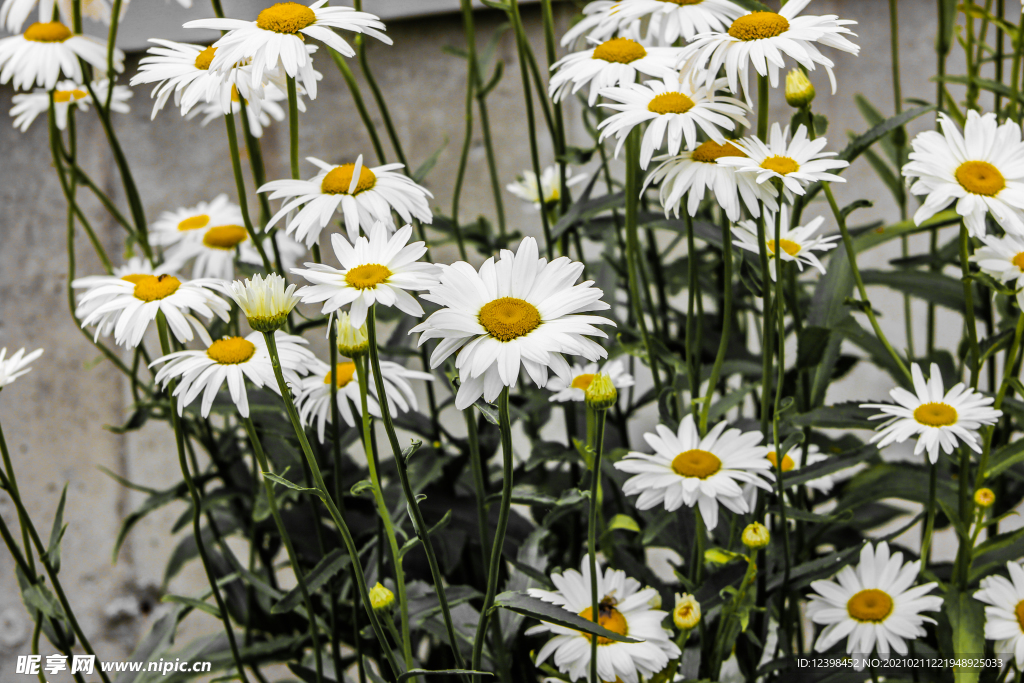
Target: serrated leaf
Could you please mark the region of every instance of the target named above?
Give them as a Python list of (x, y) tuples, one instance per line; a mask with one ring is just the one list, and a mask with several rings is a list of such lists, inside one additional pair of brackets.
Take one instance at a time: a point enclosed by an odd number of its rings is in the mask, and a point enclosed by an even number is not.
[[(310, 572), (305, 575), (304, 580), (310, 596), (314, 594), (330, 581), (334, 576), (350, 563), (350, 557), (339, 548), (325, 555)], [(302, 601), (302, 592), (300, 586), (296, 586), (270, 609), (272, 614), (278, 614), (290, 612)]]

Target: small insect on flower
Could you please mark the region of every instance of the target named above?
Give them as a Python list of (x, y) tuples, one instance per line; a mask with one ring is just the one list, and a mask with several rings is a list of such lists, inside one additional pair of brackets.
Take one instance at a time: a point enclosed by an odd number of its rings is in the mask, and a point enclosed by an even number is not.
[[(49, 91), (54, 89), (61, 76), (78, 83), (84, 81), (79, 59), (105, 73), (107, 65), (107, 49), (105, 43), (93, 37), (73, 33), (68, 27), (58, 21), (32, 23), (23, 34), (0, 39), (0, 84), (12, 83), (15, 89), (29, 89), (35, 84)], [(116, 48), (113, 53), (115, 71), (122, 72), (124, 67), (124, 53)]]
[(986, 639), (995, 641), (994, 647), (996, 655), (1013, 661), (1018, 671), (1024, 668), (1024, 569), (1018, 562), (1010, 561), (1005, 565), (1010, 579), (998, 575), (988, 576), (981, 579), (980, 588), (974, 595), (975, 599), (985, 604), (985, 627), (984, 634)]
[(20, 349), (7, 358), (7, 349), (5, 346), (0, 352), (0, 390), (7, 386), (20, 377), (28, 373), (32, 369), (28, 366), (43, 354), (43, 349), (38, 349), (25, 355), (25, 348)]

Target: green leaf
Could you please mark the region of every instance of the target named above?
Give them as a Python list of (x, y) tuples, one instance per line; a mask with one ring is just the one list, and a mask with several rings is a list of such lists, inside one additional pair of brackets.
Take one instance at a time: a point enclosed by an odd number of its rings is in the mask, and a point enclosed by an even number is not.
[(1024, 439), (1019, 439), (997, 450), (990, 456), (989, 465), (984, 474), (984, 480), (991, 479), (999, 475), (1006, 470), (1024, 461)]
[(862, 408), (858, 403), (849, 402), (814, 409), (808, 412), (793, 417), (791, 421), (795, 425), (801, 427), (811, 427), (837, 429), (873, 429), (875, 425), (867, 418), (878, 413), (877, 409)]
[(102, 428), (115, 434), (121, 435), (141, 429), (148, 419), (150, 414), (150, 406), (144, 406), (135, 410), (127, 422), (123, 426), (105, 425)]
[(756, 0), (734, 0), (734, 3), (751, 12), (772, 11), (769, 7)]
[[(338, 548), (324, 556), (310, 572), (304, 577), (306, 586), (310, 596), (314, 594), (347, 565), (350, 561), (349, 555)], [(270, 609), (272, 615), (290, 612), (297, 606), (302, 599), (301, 586), (296, 586)]]
[(608, 531), (619, 530), (625, 530), (637, 533), (639, 533), (641, 530), (637, 522), (632, 518), (624, 514), (617, 514), (609, 521), (607, 529)]
[(905, 192), (904, 185), (893, 171), (875, 151), (870, 148), (863, 153), (865, 157), (878, 177), (884, 182), (897, 202), (902, 202)]
[(1024, 536), (1024, 527), (1015, 530), (996, 535), (978, 546), (974, 551), (969, 579), (972, 583), (1008, 561), (1020, 559), (1020, 544)]
[[(926, 231), (960, 222), (961, 218), (954, 210), (947, 210), (938, 213), (918, 226), (912, 219), (872, 230), (859, 235), (853, 239), (854, 248), (857, 253), (861, 253), (865, 251), (897, 238)], [(829, 263), (835, 263), (834, 256)]]
[(68, 484), (65, 484), (55, 515), (48, 543), (48, 547), (46, 553), (47, 558), (53, 568), (55, 573), (59, 573), (61, 561), (60, 544), (66, 530), (67, 526), (63, 521), (67, 492)]
[(530, 596), (526, 592), (507, 591), (495, 597), (495, 605), (538, 620), (595, 635), (617, 642), (630, 643), (642, 642), (644, 641), (618, 634), (563, 608)]
[(863, 270), (861, 274), (865, 285), (882, 285), (963, 314), (966, 310), (962, 281), (937, 272), (927, 271), (897, 271)]
[[(952, 633), (953, 656), (957, 659), (972, 660), (981, 656), (985, 651), (984, 631), (985, 623), (984, 606), (968, 592), (961, 592), (957, 586), (951, 583), (944, 602), (943, 608), (949, 620)], [(981, 668), (954, 666), (953, 672), (956, 683), (978, 683)]]
[(422, 183), (431, 170), (436, 166), (440, 156), (450, 142), (446, 135), (444, 141), (412, 174), (412, 178), (417, 184)]
[[(854, 97), (855, 104), (869, 126), (873, 127), (883, 123), (886, 117), (863, 95), (858, 93)], [(891, 135), (888, 135), (881, 138), (881, 143), (886, 154), (893, 163), (899, 165), (899, 160), (896, 156), (896, 149), (892, 142)]]
[(201, 600), (179, 595), (171, 594), (165, 594), (161, 599), (162, 602), (169, 603), (176, 603), (197, 609), (220, 619), (220, 613), (216, 607)]
[(878, 451), (875, 446), (870, 445), (851, 452), (847, 454), (843, 454), (836, 457), (832, 457), (827, 460), (794, 470), (786, 474), (785, 483), (790, 487), (802, 484), (856, 465), (876, 455)]
[(417, 676), (421, 676), (436, 675), (440, 674), (445, 675), (470, 675), (493, 676), (493, 673), (468, 669), (451, 669), (437, 670), (411, 669), (398, 677), (398, 683), (402, 683), (404, 681)]
[[(156, 621), (149, 632), (133, 652), (129, 661), (134, 662), (140, 662), (157, 661), (173, 644), (182, 609), (181, 605), (174, 605), (170, 610)], [(136, 672), (126, 671), (119, 673), (115, 683), (135, 683), (144, 669)]]
[(828, 348), (831, 332), (828, 328), (816, 326), (807, 326), (800, 331), (798, 338), (797, 367), (807, 369), (818, 365), (823, 359)]
[(271, 472), (263, 472), (262, 475), (271, 481), (291, 489), (301, 492), (307, 492), (322, 497), (319, 489), (303, 487), (283, 477)]

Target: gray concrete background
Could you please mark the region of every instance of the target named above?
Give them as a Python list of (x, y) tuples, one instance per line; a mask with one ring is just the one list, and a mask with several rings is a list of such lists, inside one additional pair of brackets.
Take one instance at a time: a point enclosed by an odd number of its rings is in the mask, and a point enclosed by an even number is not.
[[(122, 423), (129, 400), (126, 386), (80, 334), (67, 312), (67, 271), (64, 201), (50, 163), (45, 122), (39, 119), (26, 135), (0, 124), (0, 236), (0, 346), (47, 349), (32, 373), (0, 394), (0, 414), (25, 496), (40, 529), (48, 530), (62, 485), (69, 483), (63, 579), (80, 620), (104, 658), (126, 657), (152, 620), (153, 595), (174, 540), (166, 532), (182, 509), (170, 508), (138, 525), (115, 564), (109, 556), (119, 522), (140, 500), (98, 470), (102, 466), (141, 484), (159, 486), (179, 476), (172, 444), (164, 430), (149, 428), (125, 438), (111, 434), (102, 425)], [(443, 45), (463, 46), (459, 17), (442, 15), (388, 23), (393, 48), (370, 42), (370, 58), (412, 165), (418, 165), (448, 139), (449, 143), (426, 183), (444, 213), (448, 213), (463, 128), (464, 62), (441, 51)], [(118, 130), (152, 221), (160, 212), (235, 191), (221, 123), (184, 122), (172, 108), (150, 123), (148, 88), (137, 88), (130, 115), (118, 116)], [(840, 91), (832, 97), (824, 72), (812, 74), (819, 94), (814, 108), (829, 118), (830, 148), (837, 150), (846, 143), (846, 131), (867, 129), (851, 100), (855, 93), (865, 94), (884, 114), (892, 113), (887, 0), (816, 0), (808, 10), (819, 14), (834, 13), (857, 20), (861, 57), (824, 49), (836, 63)], [(343, 82), (333, 66), (320, 60), (325, 77), (318, 97), (302, 120), (301, 153), (339, 162), (372, 151)], [(498, 49), (507, 73), (489, 100), (503, 186), (530, 165), (517, 62), (512, 41), (506, 34)], [(903, 0), (900, 9), (904, 96), (933, 99), (935, 13), (932, 0)], [(11, 679), (15, 655), (29, 652), (31, 629), (13, 578), (13, 564), (4, 551), (0, 561), (0, 681)], [(87, 170), (119, 201), (123, 201), (119, 180), (97, 120), (80, 115), (80, 155)], [(897, 218), (887, 191), (863, 160), (845, 174), (849, 182), (837, 191), (843, 203), (862, 197), (876, 198), (875, 208), (857, 213), (857, 222)], [(474, 141), (462, 211), (463, 218), (493, 214), (481, 140)], [(882, 398), (891, 385), (887, 377), (866, 368), (831, 394), (831, 399)], [(274, 123), (263, 139), (270, 178), (287, 176), (287, 130)], [(880, 290), (871, 290), (885, 314), (883, 324), (897, 346), (904, 344), (898, 301)], [(540, 234), (539, 216), (506, 192), (509, 224), (528, 234)], [(88, 199), (84, 202), (109, 253), (118, 255), (123, 235)], [(100, 271), (80, 230), (76, 242), (79, 276)], [(481, 46), (502, 21), (496, 12), (477, 12), (478, 42)], [(195, 567), (172, 584), (171, 591), (191, 595), (203, 585)], [(524, 7), (524, 18), (539, 55), (543, 52), (537, 10)], [(183, 641), (217, 627), (207, 617), (190, 620), (182, 631)], [(864, 258), (865, 265), (882, 264), (899, 253), (895, 243)], [(773, 120), (788, 121), (790, 114), (779, 91), (773, 93)], [(0, 512), (11, 525), (15, 523), (12, 507), (0, 495)], [(11, 88), (0, 88), (0, 111), (10, 109)], [(128, 17), (152, 10), (143, 0), (134, 0)], [(573, 144), (587, 144), (586, 134), (577, 127), (570, 131)], [(550, 145), (541, 137), (543, 164), (552, 161)], [(912, 133), (934, 125), (928, 116), (912, 126)], [(178, 7), (172, 2), (158, 14), (174, 17)], [(566, 27), (570, 8), (562, 6), (558, 21)], [(828, 212), (823, 204), (807, 213)], [(951, 72), (963, 68), (952, 59)]]

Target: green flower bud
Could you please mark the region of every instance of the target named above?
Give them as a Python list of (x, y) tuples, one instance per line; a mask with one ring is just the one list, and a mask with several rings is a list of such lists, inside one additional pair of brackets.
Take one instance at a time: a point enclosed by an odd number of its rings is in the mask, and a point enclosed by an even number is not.
[(787, 74), (785, 90), (785, 99), (790, 106), (798, 109), (805, 108), (810, 105), (815, 96), (815, 89), (812, 83), (800, 69), (794, 69)]
[(701, 611), (699, 602), (690, 594), (684, 594), (681, 596), (677, 594), (676, 599), (676, 605), (672, 613), (674, 625), (680, 630), (685, 631), (693, 629), (698, 625), (701, 619)]
[(770, 541), (770, 534), (768, 529), (763, 525), (757, 522), (753, 522), (746, 527), (743, 532), (741, 537), (743, 544), (752, 550), (758, 550), (767, 546)]
[(586, 405), (590, 408), (597, 410), (607, 410), (616, 404), (618, 396), (617, 390), (609, 376), (602, 374), (596, 374), (593, 379), (585, 391), (585, 395)]
[(376, 611), (390, 610), (395, 605), (395, 597), (393, 593), (379, 582), (369, 590), (369, 596), (372, 608)]
[(337, 318), (337, 347), (340, 355), (354, 359), (367, 353), (369, 345), (367, 331), (365, 324), (357, 328), (351, 323), (351, 319), (348, 313), (340, 312)]

